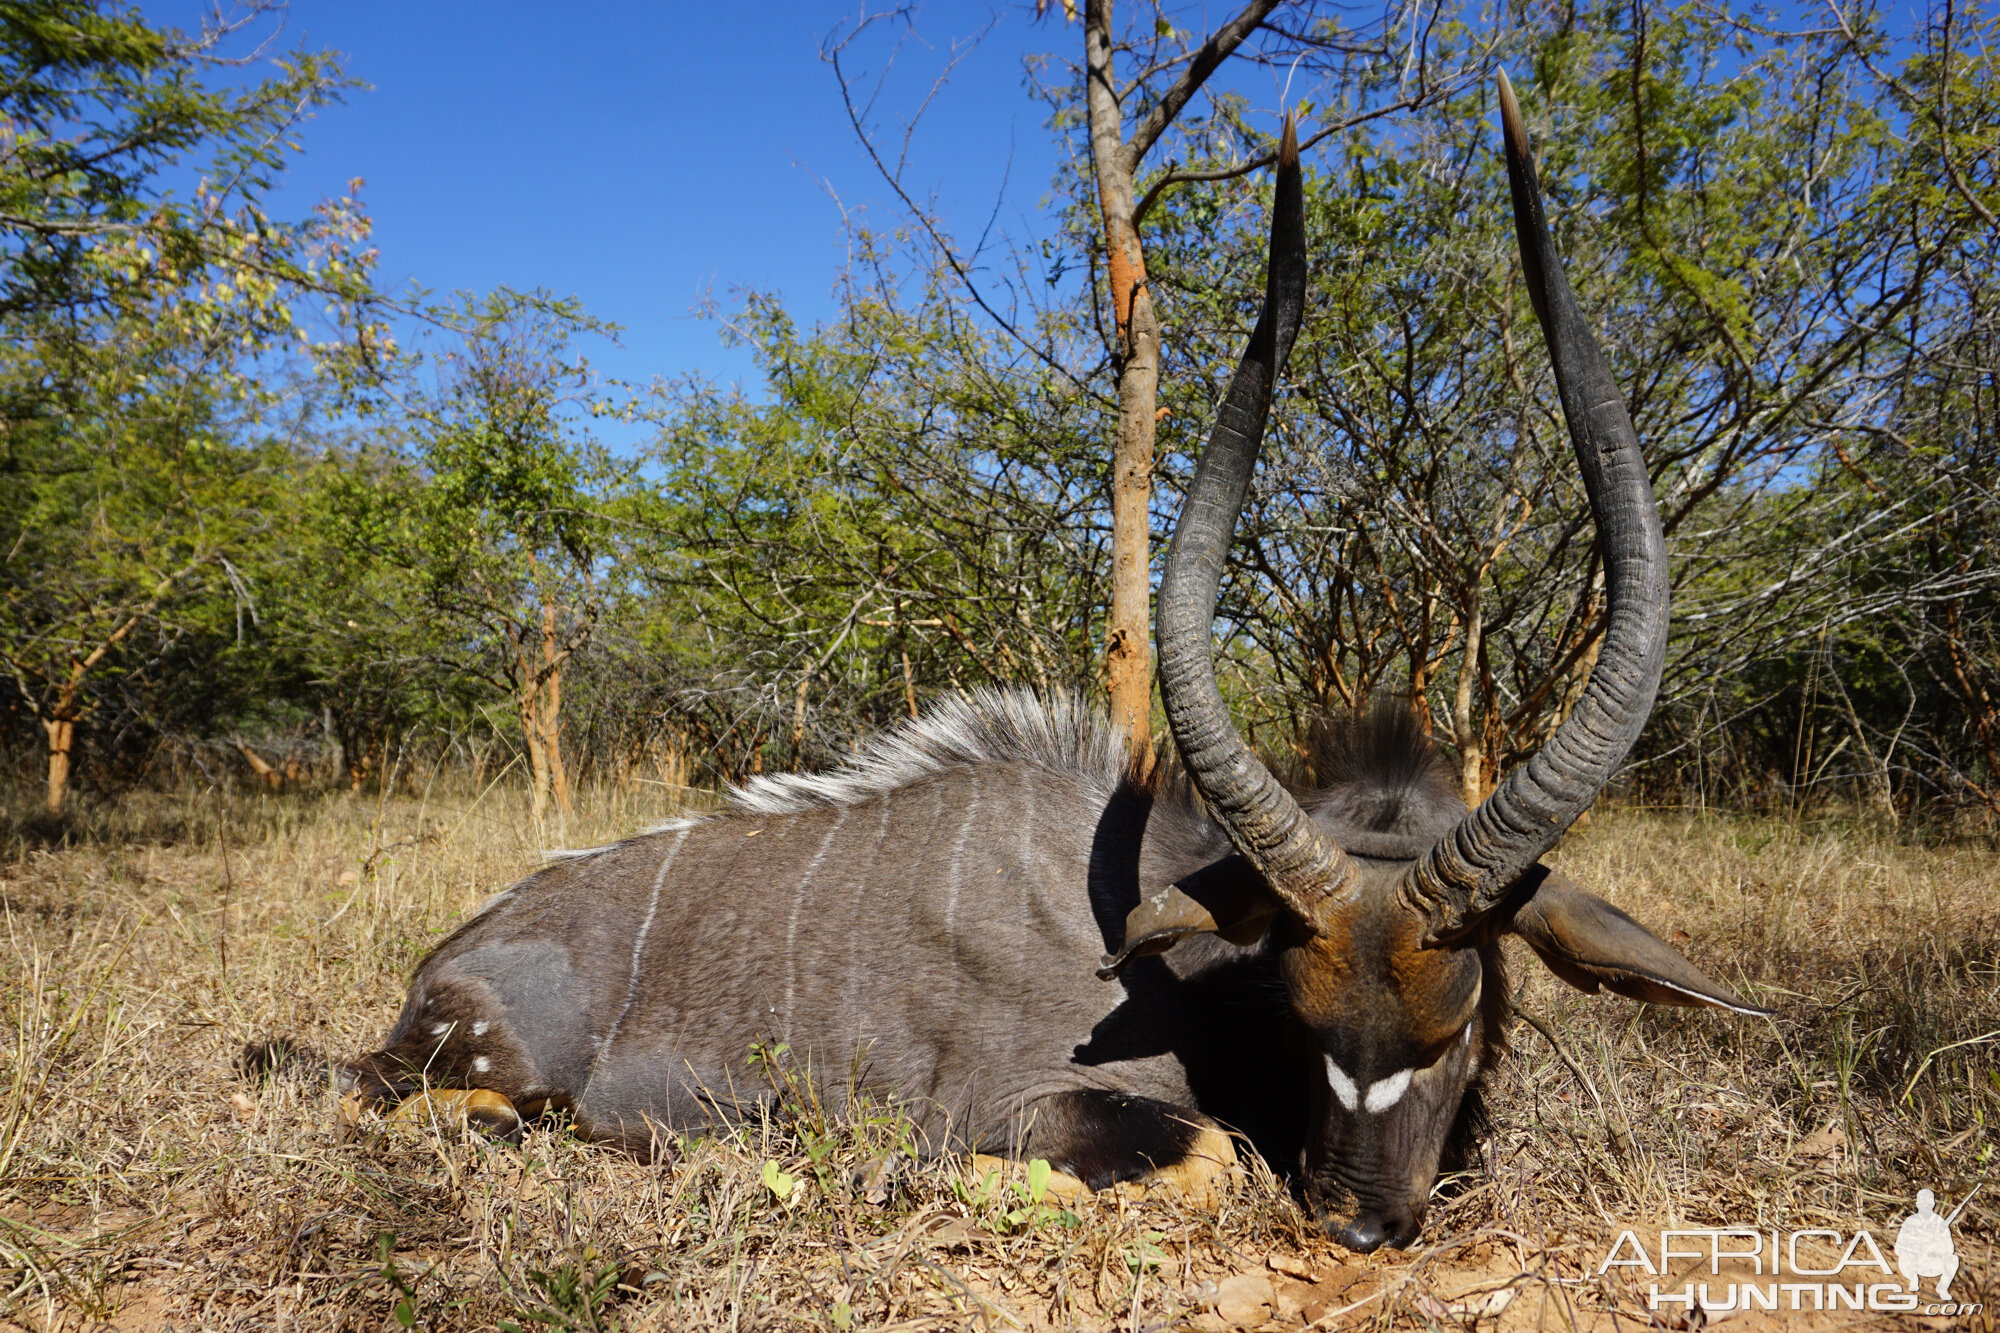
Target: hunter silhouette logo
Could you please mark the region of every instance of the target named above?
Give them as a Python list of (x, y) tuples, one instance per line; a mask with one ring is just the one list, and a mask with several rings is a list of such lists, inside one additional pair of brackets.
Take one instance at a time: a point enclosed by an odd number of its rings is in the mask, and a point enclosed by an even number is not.
[(1940, 1217), (1935, 1210), (1935, 1196), (1930, 1189), (1919, 1190), (1916, 1199), (1917, 1211), (1902, 1222), (1894, 1247), (1898, 1268), (1913, 1292), (1919, 1290), (1922, 1278), (1936, 1278), (1936, 1293), (1941, 1301), (1950, 1301), (1949, 1287), (1959, 1267), (1950, 1227), (1980, 1188), (1976, 1186), (1949, 1216)]

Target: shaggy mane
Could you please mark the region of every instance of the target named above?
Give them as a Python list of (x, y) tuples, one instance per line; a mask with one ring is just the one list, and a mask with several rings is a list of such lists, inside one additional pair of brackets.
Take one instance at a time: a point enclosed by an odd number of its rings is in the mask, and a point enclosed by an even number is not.
[(924, 713), (872, 739), (839, 767), (825, 773), (764, 775), (729, 790), (729, 809), (745, 814), (768, 815), (858, 804), (937, 772), (981, 763), (1017, 763), (1046, 769), (1100, 787), (1107, 797), (1127, 774), (1125, 735), (1080, 699), (1066, 694), (1045, 699), (1025, 690), (981, 689), (939, 701)]
[(1365, 710), (1315, 724), (1307, 744), (1307, 778), (1314, 789), (1304, 801), (1309, 810), (1329, 816), (1337, 825), (1361, 831), (1414, 838), (1433, 838), (1451, 829), (1465, 812), (1452, 771), (1417, 713), (1401, 700), (1379, 699)]

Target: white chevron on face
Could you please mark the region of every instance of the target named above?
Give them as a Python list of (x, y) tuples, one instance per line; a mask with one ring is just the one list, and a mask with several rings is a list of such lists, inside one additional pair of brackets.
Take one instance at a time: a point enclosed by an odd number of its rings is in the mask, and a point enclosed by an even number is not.
[(1351, 1112), (1361, 1108), (1374, 1115), (1385, 1112), (1397, 1104), (1408, 1089), (1414, 1070), (1402, 1070), (1372, 1084), (1362, 1093), (1353, 1079), (1328, 1054), (1326, 1063), (1329, 1085), (1344, 1108)]
[(1342, 1105), (1350, 1112), (1355, 1110), (1359, 1102), (1359, 1095), (1354, 1081), (1340, 1068), (1331, 1055), (1326, 1055), (1327, 1072), (1330, 1086)]
[(1394, 1106), (1403, 1096), (1409, 1085), (1413, 1071), (1405, 1068), (1370, 1086), (1363, 1099), (1364, 1108), (1370, 1113), (1379, 1114)]

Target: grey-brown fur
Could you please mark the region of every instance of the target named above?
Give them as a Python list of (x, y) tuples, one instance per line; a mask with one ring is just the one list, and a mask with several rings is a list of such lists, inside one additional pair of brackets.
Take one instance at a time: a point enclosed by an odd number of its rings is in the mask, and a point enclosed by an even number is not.
[[(1137, 960), (1112, 984), (1093, 975), (1142, 893), (1204, 875), (1228, 894), (1261, 890), (1181, 779), (1138, 783), (1125, 770), (1123, 738), (1071, 702), (985, 691), (890, 733), (833, 774), (752, 783), (723, 812), (563, 859), (495, 898), (420, 964), (407, 1002), (383, 1049), (349, 1066), (357, 1088), (388, 1101), (425, 1086), (490, 1088), (522, 1106), (568, 1106), (580, 1132), (646, 1152), (659, 1131), (684, 1131), (752, 1112), (770, 1086), (745, 1060), (756, 1042), (779, 1042), (836, 1093), (852, 1076), (864, 1091), (907, 1108), (932, 1148), (973, 1147), (1046, 1156), (1098, 1183), (1145, 1173), (1190, 1140), (1185, 1127), (1217, 1121), (1242, 1130), (1284, 1171), (1300, 1166), (1319, 1078), (1313, 1039), (1287, 1005), (1277, 966), (1283, 932), (1249, 947), (1191, 938), (1165, 956)], [(1336, 838), (1365, 832), (1342, 813), (1359, 804), (1410, 833), (1463, 813), (1454, 796), (1405, 779), (1428, 772), (1428, 742), (1385, 709), (1328, 752), (1382, 751), (1398, 761), (1328, 786), (1310, 798)], [(1491, 1035), (1481, 1027), (1473, 1069), (1483, 1063)], [(1442, 1114), (1457, 1117), (1462, 1085)]]
[[(1219, 905), (1267, 894), (1179, 775), (1138, 782), (1125, 769), (1123, 737), (1072, 702), (985, 691), (889, 733), (833, 774), (752, 783), (721, 813), (564, 858), (493, 899), (419, 965), (406, 1005), (381, 1050), (350, 1063), (344, 1075), (364, 1095), (390, 1102), (426, 1086), (496, 1090), (522, 1108), (569, 1107), (579, 1132), (648, 1153), (658, 1135), (752, 1114), (771, 1089), (747, 1058), (756, 1042), (779, 1042), (837, 1098), (848, 1084), (909, 1110), (931, 1148), (972, 1147), (1044, 1157), (1098, 1185), (1172, 1164), (1206, 1123), (1238, 1129), (1331, 1218), (1366, 1206), (1413, 1229), (1430, 1179), (1476, 1122), (1478, 1077), (1501, 1045), (1506, 991), (1493, 944), (1455, 951), (1477, 980), (1476, 1022), (1437, 1068), (1437, 1086), (1380, 1116), (1351, 1116), (1332, 1103), (1320, 1064), (1330, 1051), (1364, 1081), (1410, 1064), (1401, 1010), (1429, 994), (1404, 996), (1388, 963), (1409, 920), (1393, 890), (1411, 857), (1464, 812), (1430, 743), (1403, 708), (1389, 706), (1319, 732), (1312, 769), (1327, 781), (1301, 794), (1318, 824), (1358, 855), (1369, 882), (1349, 925), (1352, 961), (1326, 1006), (1288, 981), (1285, 968), (1307, 953), (1296, 924), (1281, 916), (1249, 946), (1199, 934), (1157, 957), (1136, 958), (1109, 984), (1094, 974), (1142, 896), (1175, 883)], [(1422, 1190), (1397, 1183), (1415, 1161)]]
[[(422, 1084), (492, 1088), (524, 1106), (544, 1101), (570, 1106), (583, 1133), (643, 1147), (656, 1126), (681, 1130), (744, 1112), (769, 1092), (745, 1060), (754, 1042), (784, 1042), (823, 1079), (838, 1085), (854, 1072), (864, 1089), (905, 1104), (932, 1144), (1005, 1148), (1037, 1126), (1033, 1109), (1054, 1093), (1097, 1089), (1195, 1105), (1181, 1048), (1227, 1045), (1173, 1028), (1185, 988), (1148, 974), (1111, 986), (1092, 975), (1140, 893), (1228, 855), (1227, 839), (1177, 787), (1156, 791), (1126, 778), (1123, 739), (1071, 703), (988, 691), (893, 731), (834, 774), (758, 781), (734, 795), (728, 811), (562, 860), (497, 897), (425, 959), (385, 1049), (356, 1063), (363, 1084), (379, 1096), (400, 1096)], [(1257, 953), (1220, 945), (1174, 959), (1183, 972)], [(1196, 1066), (1214, 1066), (1219, 1049), (1189, 1051)], [(1253, 983), (1235, 985), (1239, 1003), (1257, 999)], [(1135, 1005), (1130, 986), (1157, 993)]]

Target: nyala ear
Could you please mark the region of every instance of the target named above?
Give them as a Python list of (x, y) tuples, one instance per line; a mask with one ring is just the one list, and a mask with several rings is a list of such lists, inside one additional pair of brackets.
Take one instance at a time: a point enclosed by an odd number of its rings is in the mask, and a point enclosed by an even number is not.
[(1233, 944), (1248, 946), (1261, 938), (1282, 904), (1243, 858), (1234, 854), (1143, 898), (1127, 916), (1121, 949), (1117, 953), (1105, 955), (1096, 975), (1105, 980), (1115, 979), (1133, 958), (1161, 953), (1192, 934), (1213, 933)]
[(1557, 872), (1545, 871), (1546, 877), (1514, 914), (1510, 930), (1525, 941), (1560, 979), (1586, 993), (1596, 993), (1601, 986), (1626, 997), (1657, 1004), (1714, 1007), (1745, 1015), (1767, 1016), (1772, 1012), (1743, 1002), (1728, 989), (1709, 978), (1666, 943), (1610, 903), (1580, 888)]

